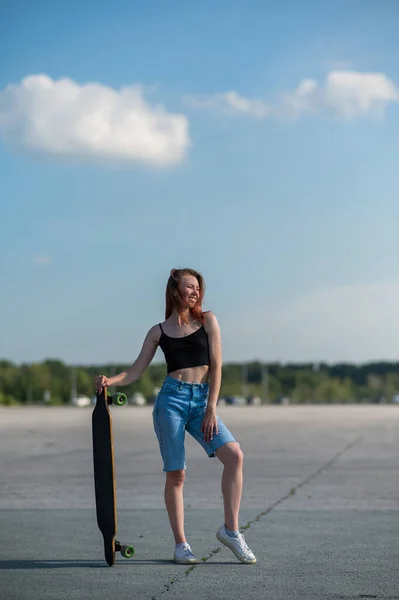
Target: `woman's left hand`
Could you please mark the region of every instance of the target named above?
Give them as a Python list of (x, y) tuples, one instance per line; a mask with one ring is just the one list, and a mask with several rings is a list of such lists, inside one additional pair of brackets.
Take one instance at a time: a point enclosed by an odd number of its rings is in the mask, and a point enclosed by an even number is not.
[(212, 440), (214, 435), (217, 435), (218, 431), (218, 423), (216, 413), (216, 409), (211, 408), (207, 408), (201, 425), (201, 430), (203, 433), (205, 442), (208, 442)]

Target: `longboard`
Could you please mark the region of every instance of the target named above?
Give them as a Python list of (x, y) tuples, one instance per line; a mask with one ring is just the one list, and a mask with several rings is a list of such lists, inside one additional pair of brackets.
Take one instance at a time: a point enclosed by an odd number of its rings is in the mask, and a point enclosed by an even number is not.
[(125, 558), (132, 558), (134, 554), (134, 548), (129, 545), (122, 545), (115, 538), (118, 529), (116, 509), (116, 489), (114, 459), (114, 444), (111, 412), (108, 406), (113, 403), (118, 406), (123, 406), (128, 401), (125, 394), (118, 393), (109, 397), (107, 393), (107, 388), (103, 388), (101, 392), (96, 394), (96, 404), (92, 416), (92, 436), (95, 496), (97, 520), (98, 526), (103, 536), (105, 560), (109, 566), (113, 566), (115, 562), (115, 553), (120, 552)]

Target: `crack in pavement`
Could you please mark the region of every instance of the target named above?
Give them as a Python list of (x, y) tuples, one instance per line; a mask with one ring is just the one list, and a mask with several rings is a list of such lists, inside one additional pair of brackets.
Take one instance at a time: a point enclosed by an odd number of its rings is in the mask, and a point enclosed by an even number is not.
[[(287, 493), (282, 496), (263, 511), (256, 515), (255, 518), (247, 522), (244, 526), (240, 527), (241, 532), (250, 528), (252, 524), (258, 522), (278, 506), (287, 500), (296, 493), (296, 492), (334, 464), (341, 456), (362, 440), (362, 436), (359, 436), (348, 443), (330, 459), (324, 463), (316, 470), (290, 489)], [(174, 584), (181, 581), (197, 568), (199, 563), (192, 565), (184, 571), (184, 576), (173, 576), (168, 582), (164, 584), (165, 589), (157, 595), (151, 596), (151, 600), (158, 600), (159, 597), (170, 591)], [(201, 562), (206, 562), (222, 550), (222, 546), (218, 546), (207, 555), (201, 558)]]

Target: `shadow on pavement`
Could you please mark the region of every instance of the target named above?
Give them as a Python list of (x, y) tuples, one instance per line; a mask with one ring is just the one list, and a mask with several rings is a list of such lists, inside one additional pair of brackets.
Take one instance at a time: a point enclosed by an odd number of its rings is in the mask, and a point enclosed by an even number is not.
[[(111, 569), (105, 562), (96, 560), (91, 561), (83, 560), (50, 560), (0, 560), (0, 570), (15, 570), (38, 569), (49, 569), (72, 568), (100, 568)], [(127, 561), (116, 563), (115, 567), (122, 565), (129, 565), (133, 566), (135, 563), (144, 564), (176, 564), (171, 560), (136, 560), (127, 562)]]
[[(54, 569), (71, 568), (90, 568), (94, 569), (101, 568), (108, 569), (113, 568), (108, 566), (105, 562), (98, 560), (89, 561), (85, 560), (19, 560), (0, 560), (0, 570)], [(155, 559), (151, 560), (137, 559), (136, 560), (116, 562), (114, 568), (122, 565), (134, 567), (135, 564), (140, 565), (166, 565), (168, 564), (177, 566), (173, 560), (167, 559)], [(233, 560), (231, 561), (200, 561), (195, 565), (196, 567), (233, 564), (237, 566), (242, 564)], [(191, 566), (189, 565), (179, 565), (183, 569)]]

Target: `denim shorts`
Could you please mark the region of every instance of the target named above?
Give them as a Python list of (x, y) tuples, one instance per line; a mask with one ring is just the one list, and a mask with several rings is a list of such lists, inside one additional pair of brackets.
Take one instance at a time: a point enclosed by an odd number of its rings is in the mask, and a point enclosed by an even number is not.
[(202, 446), (210, 458), (214, 457), (217, 449), (229, 442), (235, 442), (234, 438), (222, 421), (217, 416), (218, 426), (218, 433), (213, 435), (213, 439), (206, 443), (201, 427), (206, 409), (209, 389), (209, 383), (198, 384), (184, 382), (171, 377), (167, 376), (156, 399), (152, 413), (155, 432), (157, 436), (163, 461), (163, 472), (186, 469), (185, 450), (184, 442), (186, 429)]

